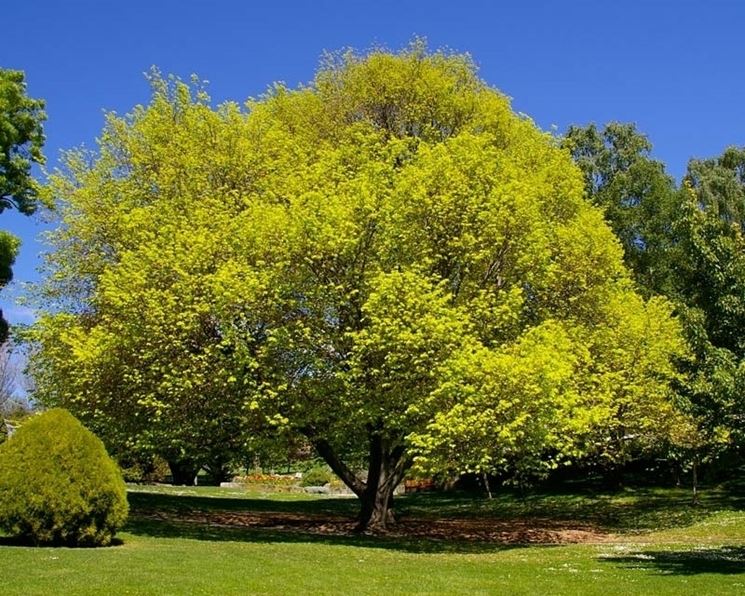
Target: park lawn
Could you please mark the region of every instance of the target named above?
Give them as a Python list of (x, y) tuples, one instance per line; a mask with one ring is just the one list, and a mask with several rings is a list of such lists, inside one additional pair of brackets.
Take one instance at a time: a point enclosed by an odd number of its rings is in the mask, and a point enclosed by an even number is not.
[(505, 544), (395, 536), (382, 538), (360, 536), (315, 534), (293, 529), (228, 527), (181, 521), (194, 512), (227, 514), (249, 511), (280, 515), (353, 516), (355, 500), (294, 495), (268, 499), (231, 490), (158, 488), (158, 493), (130, 492), (132, 518), (118, 546), (96, 549), (36, 548), (0, 545), (1, 594), (53, 594), (348, 593), (359, 594), (404, 593), (607, 594), (745, 594), (745, 511), (741, 500), (724, 491), (707, 491), (702, 506), (691, 508), (686, 492), (671, 490), (640, 490), (611, 495), (545, 493), (522, 498), (504, 492), (491, 501), (458, 495), (416, 495), (399, 499), (402, 519), (415, 518), (419, 524), (440, 518), (505, 522), (528, 519), (576, 520), (598, 524), (607, 533), (599, 542), (567, 545)]

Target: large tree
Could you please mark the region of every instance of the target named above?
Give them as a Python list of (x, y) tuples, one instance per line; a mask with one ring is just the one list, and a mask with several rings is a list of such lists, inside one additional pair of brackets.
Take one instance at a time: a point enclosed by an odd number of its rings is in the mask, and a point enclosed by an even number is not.
[(587, 449), (615, 453), (628, 434), (640, 438), (672, 419), (668, 383), (674, 372), (670, 360), (683, 350), (678, 330), (665, 300), (644, 301), (635, 294), (622, 260), (622, 249), (598, 211), (584, 200), (581, 174), (551, 137), (512, 112), (507, 98), (480, 81), (468, 56), (429, 52), (417, 44), (398, 55), (380, 51), (329, 57), (311, 85), (292, 90), (277, 85), (244, 112), (231, 103), (210, 111), (203, 92), (156, 78), (154, 101), (126, 118), (110, 118), (95, 160), (71, 154), (67, 175), (54, 179), (64, 225), (57, 233), (46, 297), (69, 311), (46, 316), (36, 328), (39, 397), (101, 420), (139, 418), (145, 430), (153, 410), (164, 420), (183, 403), (198, 404), (211, 393), (193, 379), (197, 359), (213, 368), (199, 377), (215, 384), (217, 398), (194, 417), (242, 398), (246, 425), (254, 431), (302, 433), (362, 502), (360, 528), (381, 529), (392, 520), (392, 492), (412, 465), (427, 470), (541, 470)]
[[(0, 68), (0, 214), (7, 209), (14, 208), (25, 214), (32, 214), (37, 207), (39, 186), (31, 174), (32, 165), (45, 163), (42, 151), (44, 140), (42, 124), (45, 119), (44, 101), (27, 97), (25, 78), (23, 72)], [(12, 279), (12, 268), (20, 243), (16, 237), (5, 231), (0, 231), (0, 289)], [(7, 338), (8, 328), (0, 310), (0, 344)]]

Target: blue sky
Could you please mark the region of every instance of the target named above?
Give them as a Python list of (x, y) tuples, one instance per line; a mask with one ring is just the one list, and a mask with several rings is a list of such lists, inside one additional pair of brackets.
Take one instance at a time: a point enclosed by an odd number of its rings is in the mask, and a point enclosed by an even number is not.
[[(82, 145), (93, 146), (103, 123), (104, 109), (125, 113), (137, 104), (147, 102), (149, 93), (143, 74), (151, 65), (186, 78), (193, 72), (210, 81), (210, 92), (215, 102), (245, 99), (260, 93), (274, 80), (293, 85), (311, 80), (321, 52), (350, 46), (362, 49), (380, 43), (397, 50), (416, 35), (428, 38), (431, 48), (446, 47), (472, 53), (486, 81), (512, 97), (515, 109), (530, 115), (544, 130), (554, 125), (562, 132), (570, 123), (632, 121), (653, 140), (655, 156), (678, 178), (690, 157), (716, 156), (728, 145), (745, 145), (745, 79), (743, 75), (745, 2), (717, 0), (537, 1), (339, 1), (277, 2), (166, 0), (108, 2), (104, 0), (4, 0), (1, 7), (3, 42), (0, 48), (0, 67), (25, 70), (30, 94), (47, 100), (46, 149), (50, 168), (55, 166), (61, 149)], [(38, 255), (44, 246), (35, 239), (44, 226), (36, 219), (5, 213), (0, 217), (0, 226), (19, 235), (24, 243), (15, 268), (16, 283), (4, 290), (0, 304), (11, 322), (29, 322), (34, 315), (13, 301), (21, 292), (21, 282), (37, 279)]]

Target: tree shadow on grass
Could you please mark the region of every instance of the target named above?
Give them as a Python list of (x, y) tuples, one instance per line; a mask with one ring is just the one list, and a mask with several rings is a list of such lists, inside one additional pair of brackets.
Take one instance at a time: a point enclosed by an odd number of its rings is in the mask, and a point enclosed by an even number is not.
[(469, 508), (471, 515), (449, 515), (452, 511), (441, 498), (428, 499), (401, 497), (396, 499), (397, 523), (384, 535), (359, 535), (354, 531), (359, 510), (359, 501), (347, 498), (332, 498), (292, 501), (248, 498), (244, 499), (144, 493), (130, 493), (131, 516), (128, 530), (135, 534), (175, 538), (181, 537), (209, 540), (293, 542), (320, 542), (392, 549), (413, 552), (489, 552), (524, 546), (549, 546), (606, 539), (607, 534), (598, 531), (593, 525), (571, 520), (558, 520), (528, 516), (497, 516), (474, 511), (469, 504), (471, 500), (456, 496), (449, 497), (457, 508), (459, 502)]
[(298, 513), (329, 514), (354, 516), (358, 511), (360, 502), (356, 499), (344, 498), (330, 498), (299, 500), (283, 500), (252, 498), (218, 497), (208, 497), (185, 495), (173, 495), (158, 493), (136, 492), (129, 492), (127, 497), (132, 511), (156, 509), (160, 511), (175, 513), (194, 510), (209, 511), (247, 511)]
[(604, 542), (610, 534), (686, 526), (705, 518), (720, 508), (739, 509), (743, 504), (726, 492), (709, 491), (702, 506), (692, 507), (686, 491), (626, 490), (620, 494), (567, 493), (555, 492), (519, 496), (505, 491), (490, 500), (457, 493), (438, 493), (407, 495), (396, 499), (396, 510), (401, 523), (390, 533), (382, 536), (359, 536), (352, 531), (360, 502), (349, 498), (329, 498), (306, 500), (283, 500), (130, 492), (131, 520), (126, 530), (133, 534), (167, 538), (185, 538), (215, 541), (322, 543), (381, 548), (419, 553), (449, 552), (484, 553), (525, 546), (553, 546), (575, 542)]
[(496, 519), (509, 519), (519, 517), (527, 517), (569, 521), (574, 520), (583, 520), (607, 531), (624, 533), (685, 527), (704, 520), (718, 510), (745, 510), (745, 495), (731, 490), (712, 488), (702, 491), (699, 505), (692, 506), (690, 493), (683, 489), (636, 488), (613, 492), (574, 489), (570, 491), (537, 491), (521, 494), (516, 491), (501, 490), (490, 500), (471, 495), (456, 495), (445, 493), (419, 494), (408, 497), (397, 506), (398, 511), (422, 516), (435, 515), (454, 517), (486, 516)]
[[(381, 535), (329, 534), (323, 534), (299, 530), (278, 530), (267, 528), (216, 527), (208, 525), (186, 522), (155, 520), (133, 517), (128, 523), (124, 531), (139, 536), (146, 536), (154, 538), (171, 538), (201, 540), (219, 542), (282, 543), (301, 543), (376, 548), (422, 554), (429, 553), (458, 553), (469, 554), (490, 553), (536, 545), (497, 543), (461, 540), (440, 540), (423, 538)], [(546, 547), (557, 545), (541, 545)]]
[(615, 564), (625, 568), (654, 570), (663, 575), (679, 575), (720, 574), (724, 575), (745, 574), (745, 546), (724, 546), (717, 548), (711, 548), (680, 551), (647, 551), (625, 554), (621, 556), (600, 558), (602, 562)]
[(0, 536), (0, 547), (27, 547), (50, 548), (71, 548), (83, 550), (105, 548), (120, 546), (124, 543), (120, 538), (116, 537), (112, 539), (110, 543), (105, 545), (77, 545), (65, 543), (37, 543), (28, 538), (12, 536)]
[[(579, 492), (536, 492), (520, 496), (515, 491), (503, 490), (495, 494), (493, 500), (467, 493), (417, 493), (396, 498), (396, 512), (403, 517), (463, 519), (470, 518), (488, 518), (496, 520), (506, 520), (518, 518), (538, 518), (569, 521), (583, 520), (613, 532), (653, 530), (687, 526), (707, 518), (712, 512), (724, 509), (745, 510), (745, 497), (717, 489), (702, 491), (700, 506), (692, 506), (689, 492), (682, 490), (634, 489), (617, 493)], [(132, 510), (157, 510), (176, 514), (185, 511), (246, 511), (306, 514), (322, 514), (355, 517), (359, 510), (359, 500), (351, 498), (330, 498), (299, 500), (283, 500), (255, 498), (231, 498), (137, 492), (130, 492), (128, 496)]]

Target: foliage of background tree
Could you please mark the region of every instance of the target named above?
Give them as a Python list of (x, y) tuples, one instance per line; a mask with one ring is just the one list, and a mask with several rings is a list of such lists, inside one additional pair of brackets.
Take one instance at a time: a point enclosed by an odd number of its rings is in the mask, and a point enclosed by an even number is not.
[(42, 319), (33, 333), (39, 347), (33, 363), (41, 400), (73, 408), (103, 432), (127, 441), (200, 446), (191, 429), (215, 421), (207, 434), (219, 433), (225, 418), (240, 414), (252, 431), (301, 433), (362, 502), (361, 528), (383, 528), (391, 519), (392, 492), (408, 469), (497, 472), (509, 467), (535, 473), (588, 450), (621, 459), (628, 434), (644, 440), (665, 431), (674, 417), (668, 386), (675, 373), (671, 360), (685, 349), (667, 301), (639, 299), (622, 263), (622, 249), (597, 210), (584, 201), (581, 174), (551, 137), (512, 112), (506, 97), (482, 83), (469, 56), (427, 52), (416, 43), (398, 56), (383, 51), (329, 57), (311, 85), (294, 90), (277, 85), (244, 112), (232, 103), (210, 111), (203, 91), (156, 78), (154, 100), (126, 118), (110, 117), (97, 157), (70, 154), (67, 172), (53, 180), (64, 224), (56, 234), (46, 298), (63, 310)]
[(678, 386), (682, 406), (689, 414), (689, 422), (678, 428), (678, 447), (687, 445), (690, 451), (711, 453), (724, 446), (742, 444), (744, 404), (742, 400), (744, 343), (742, 332), (745, 322), (745, 254), (742, 235), (745, 222), (745, 152), (732, 147), (717, 159), (691, 161), (682, 187), (678, 190), (660, 163), (650, 158), (651, 143), (629, 124), (610, 123), (600, 132), (594, 125), (570, 128), (563, 142), (585, 175), (585, 185), (589, 198), (604, 210), (607, 221), (624, 244), (625, 257), (637, 282), (647, 295), (662, 294), (672, 300), (680, 317), (693, 358), (681, 361), (682, 382)]
[(690, 161), (681, 194), (681, 206), (676, 228), (679, 241), (675, 266), (671, 273), (674, 278), (675, 297), (681, 303), (688, 336), (696, 357), (693, 380), (689, 388), (693, 407), (702, 429), (713, 442), (741, 448), (745, 445), (745, 341), (742, 336), (745, 325), (745, 155), (745, 149), (729, 148), (717, 159)]
[[(27, 215), (35, 211), (39, 196), (39, 185), (31, 175), (32, 164), (44, 164), (42, 149), (44, 139), (42, 124), (45, 119), (44, 101), (27, 97), (23, 72), (0, 68), (0, 213), (9, 208), (14, 208)], [(12, 279), (12, 268), (20, 243), (17, 238), (5, 231), (0, 231), (0, 289)], [(0, 310), (0, 344), (7, 338), (8, 328)]]
[(92, 546), (109, 544), (117, 530), (126, 520), (128, 508), (125, 487), (118, 467), (108, 455), (102, 442), (83, 426), (66, 410), (54, 409), (27, 419), (6, 442), (0, 444), (0, 527), (9, 534), (32, 541), (37, 544), (62, 544), (70, 546)]
[(664, 165), (651, 157), (652, 144), (631, 124), (611, 122), (600, 130), (593, 124), (584, 127), (570, 126), (562, 142), (584, 174), (586, 191), (592, 203), (603, 209), (606, 220), (622, 243), (624, 250), (624, 259), (640, 289), (647, 295), (668, 294), (670, 254), (675, 243), (672, 227), (678, 205), (678, 195), (674, 180), (665, 172)]
[(24, 73), (19, 71), (0, 69), (0, 212), (12, 207), (27, 215), (35, 211), (39, 196), (39, 186), (30, 173), (32, 165), (45, 163), (42, 151), (44, 140), (42, 124), (45, 119), (44, 101), (27, 97)]

